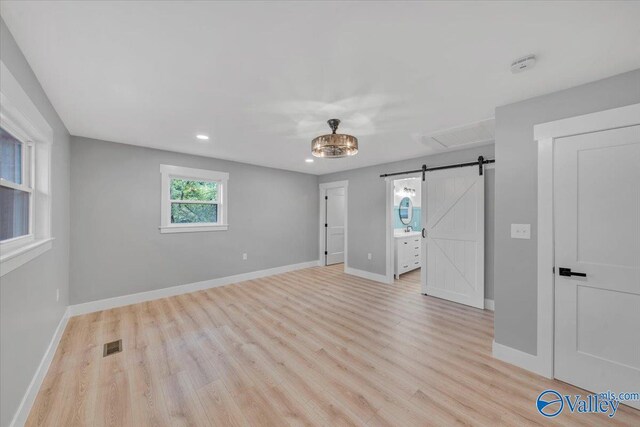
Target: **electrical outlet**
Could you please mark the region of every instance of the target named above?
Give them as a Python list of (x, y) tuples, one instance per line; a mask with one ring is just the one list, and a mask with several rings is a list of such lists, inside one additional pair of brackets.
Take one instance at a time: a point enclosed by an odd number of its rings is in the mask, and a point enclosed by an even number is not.
[(242, 255), (242, 259), (245, 260), (249, 259), (248, 258), (247, 253), (243, 253)]
[(370, 253), (368, 253), (367, 258), (368, 256), (368, 260), (372, 260), (372, 254)]
[(511, 238), (518, 239), (531, 239), (531, 224), (511, 224)]
[(57, 288), (56, 291), (56, 302), (59, 302), (60, 295), (59, 290), (59, 288)]

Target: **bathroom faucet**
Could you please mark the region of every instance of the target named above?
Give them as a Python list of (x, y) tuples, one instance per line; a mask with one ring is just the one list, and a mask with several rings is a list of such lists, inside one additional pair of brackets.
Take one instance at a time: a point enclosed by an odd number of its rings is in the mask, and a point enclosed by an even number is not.
[(407, 233), (411, 231), (412, 231), (412, 227), (411, 225), (407, 225), (406, 230), (405, 228), (405, 232), (407, 232)]

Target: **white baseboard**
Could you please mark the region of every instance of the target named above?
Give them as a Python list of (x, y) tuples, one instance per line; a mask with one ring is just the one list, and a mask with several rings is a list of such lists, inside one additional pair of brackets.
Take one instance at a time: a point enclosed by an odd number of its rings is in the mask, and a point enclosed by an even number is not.
[(9, 426), (14, 427), (23, 426), (26, 422), (31, 409), (52, 361), (70, 316), (69, 308), (67, 308), (54, 333), (48, 347), (45, 352), (37, 369)]
[(485, 308), (486, 310), (495, 311), (495, 304), (493, 299), (486, 299), (484, 300)]
[(363, 278), (382, 283), (387, 284), (392, 284), (393, 281), (390, 283), (386, 275), (383, 275), (374, 273), (349, 267), (345, 267), (345, 273), (348, 274)]
[(545, 377), (550, 378), (548, 371), (545, 367), (542, 360), (539, 357), (493, 341), (493, 357), (532, 372), (536, 373)]
[(70, 315), (75, 316), (94, 312), (148, 301), (227, 285), (249, 280), (252, 280), (277, 274), (318, 266), (318, 261), (311, 261), (302, 263), (289, 265), (224, 277), (187, 284), (175, 286), (144, 292), (99, 300), (69, 306)]

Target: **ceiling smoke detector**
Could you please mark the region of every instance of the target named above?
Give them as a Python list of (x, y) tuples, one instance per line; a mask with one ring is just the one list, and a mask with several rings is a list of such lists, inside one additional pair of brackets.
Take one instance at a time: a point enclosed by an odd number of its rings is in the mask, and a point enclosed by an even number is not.
[(527, 70), (531, 68), (535, 65), (536, 59), (535, 55), (531, 54), (533, 55), (528, 55), (524, 57), (519, 58), (512, 62), (511, 67), (511, 73), (519, 73)]

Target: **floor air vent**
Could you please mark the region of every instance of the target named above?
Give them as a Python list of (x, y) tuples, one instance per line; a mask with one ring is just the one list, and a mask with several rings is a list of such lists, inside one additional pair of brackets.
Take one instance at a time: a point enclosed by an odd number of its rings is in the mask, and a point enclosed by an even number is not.
[(103, 355), (103, 357), (105, 357), (122, 351), (122, 339), (104, 344)]

